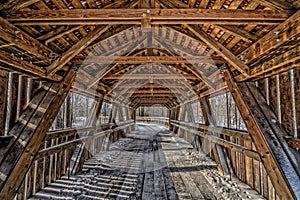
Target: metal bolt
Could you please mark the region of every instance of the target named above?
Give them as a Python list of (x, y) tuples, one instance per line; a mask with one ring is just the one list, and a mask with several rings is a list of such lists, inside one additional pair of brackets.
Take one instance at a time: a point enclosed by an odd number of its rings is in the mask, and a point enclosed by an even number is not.
[(271, 121), (272, 123), (276, 123), (278, 121), (276, 119), (272, 119)]
[(74, 72), (78, 72), (78, 67), (73, 67)]
[(148, 10), (145, 11), (148, 13), (150, 13), (152, 11), (148, 9)]
[(142, 17), (146, 17), (147, 15), (148, 14), (144, 13), (143, 12)]
[(278, 35), (280, 32), (281, 31), (278, 30), (274, 31), (274, 34)]

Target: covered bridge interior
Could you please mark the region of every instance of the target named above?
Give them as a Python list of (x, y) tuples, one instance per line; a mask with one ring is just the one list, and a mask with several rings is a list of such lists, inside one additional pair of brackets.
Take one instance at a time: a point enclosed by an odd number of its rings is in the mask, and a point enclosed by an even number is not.
[[(201, 175), (201, 166), (196, 164), (186, 167), (184, 161), (173, 155), (177, 152), (190, 152), (190, 156), (206, 154), (201, 159), (207, 161), (206, 169), (213, 166), (222, 174), (232, 180), (238, 179), (264, 199), (300, 199), (300, 19), (300, 0), (76, 0), (0, 0), (0, 199), (181, 199), (227, 199), (216, 195), (218, 191), (211, 191), (209, 180)], [(122, 170), (99, 164), (103, 155), (113, 156), (120, 155), (116, 163)], [(236, 199), (246, 199), (245, 192), (236, 192)], [(136, 186), (129, 187), (125, 182), (136, 178)], [(125, 161), (132, 166), (127, 168), (121, 166)], [(114, 182), (122, 182), (121, 186), (114, 185)], [(160, 168), (157, 163), (164, 163)]]

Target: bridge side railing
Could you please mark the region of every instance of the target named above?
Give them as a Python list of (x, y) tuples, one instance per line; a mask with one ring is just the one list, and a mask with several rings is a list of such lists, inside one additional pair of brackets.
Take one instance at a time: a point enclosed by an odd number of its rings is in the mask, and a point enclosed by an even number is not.
[(275, 191), (266, 170), (262, 164), (259, 152), (258, 153), (247, 131), (242, 130), (238, 130), (220, 127), (215, 127), (207, 126), (204, 124), (185, 122), (186, 121), (170, 120), (170, 128), (181, 137), (189, 141), (195, 141), (194, 146), (197, 147), (195, 140), (199, 141), (201, 151), (214, 159), (213, 148), (216, 144), (220, 145), (227, 156), (230, 169), (230, 175), (236, 177), (247, 184), (252, 188), (265, 197), (272, 197), (272, 195)]
[(85, 160), (99, 152), (108, 149), (109, 145), (120, 138), (125, 136), (127, 132), (131, 130), (134, 124), (134, 120), (123, 121), (125, 122), (112, 123), (108, 123), (93, 127), (71, 128), (66, 129), (49, 131), (46, 135), (33, 164), (27, 174), (17, 194), (16, 199), (26, 199), (45, 187), (49, 184), (66, 175), (67, 176), (79, 170)]

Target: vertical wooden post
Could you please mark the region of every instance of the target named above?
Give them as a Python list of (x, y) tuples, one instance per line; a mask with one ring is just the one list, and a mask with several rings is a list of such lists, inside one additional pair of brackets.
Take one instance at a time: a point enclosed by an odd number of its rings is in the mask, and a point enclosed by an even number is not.
[[(229, 174), (229, 164), (227, 161), (225, 153), (224, 154), (222, 147), (218, 144), (213, 145), (215, 146), (212, 150), (214, 157), (218, 165), (218, 169), (224, 173), (227, 174)], [(203, 117), (207, 126), (212, 126), (214, 127), (216, 125), (215, 120), (212, 114), (211, 108), (208, 100), (206, 97), (202, 97), (200, 100), (201, 107), (203, 115)]]
[(7, 114), (6, 110), (7, 108), (7, 104), (8, 86), (8, 78), (9, 74), (7, 71), (1, 70), (0, 71), (0, 120), (0, 136), (6, 135), (5, 134), (6, 118), (7, 118), (6, 114)]
[(279, 122), (275, 114), (269, 106), (263, 96), (253, 83), (236, 83), (233, 78), (229, 70), (226, 70), (223, 75), (229, 89), (232, 94), (237, 106), (238, 107), (248, 129), (248, 131), (255, 145), (255, 146), (261, 157), (262, 162), (272, 182), (276, 191), (280, 196), (281, 199), (300, 199), (300, 189), (299, 162), (297, 165), (295, 155), (290, 150), (284, 138), (287, 134)]
[(171, 120), (174, 120), (174, 116), (175, 112), (173, 107), (172, 109), (169, 109), (169, 130), (172, 131), (174, 130), (174, 125), (171, 125)]
[[(179, 120), (180, 111), (180, 107), (178, 107), (180, 106), (176, 107), (174, 113), (175, 111), (174, 115), (174, 119), (176, 120)], [(173, 132), (176, 133), (177, 133), (179, 128), (177, 127), (179, 126), (175, 126)]]
[(95, 99), (92, 106), (91, 107), (89, 112), (88, 117), (86, 124), (86, 126), (95, 126), (99, 117), (101, 110), (103, 102), (103, 98), (95, 98)]
[(66, 127), (71, 127), (72, 125), (72, 114), (71, 99), (71, 94), (68, 94), (67, 98), (66, 96)]
[[(183, 105), (182, 108), (181, 113), (179, 113), (180, 117), (179, 115), (179, 121), (185, 121), (186, 113), (186, 105)], [(182, 137), (185, 131), (180, 128), (178, 128), (177, 133), (179, 137)]]
[(0, 199), (13, 199), (20, 186), (38, 151), (45, 135), (51, 126), (53, 121), (65, 99), (75, 79), (76, 73), (72, 70), (67, 73), (62, 83), (51, 83), (46, 85), (36, 94), (9, 133), (13, 138), (8, 146), (5, 154), (1, 156), (0, 171), (1, 172), (0, 185), (1, 190)]

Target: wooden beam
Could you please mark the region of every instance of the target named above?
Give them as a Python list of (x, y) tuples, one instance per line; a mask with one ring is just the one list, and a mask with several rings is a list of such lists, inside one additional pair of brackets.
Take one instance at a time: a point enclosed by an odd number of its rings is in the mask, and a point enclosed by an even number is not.
[(160, 2), (168, 7), (173, 8), (173, 7), (178, 8), (189, 8), (189, 5), (182, 2), (183, 1), (177, 0), (171, 0), (173, 1), (165, 0), (159, 0), (159, 2)]
[(289, 144), (289, 147), (297, 149), (300, 149), (300, 139), (298, 138), (288, 138), (286, 139), (288, 146)]
[(249, 74), (249, 67), (243, 63), (229, 50), (213, 38), (205, 32), (200, 28), (192, 25), (185, 25), (188, 29), (200, 39), (204, 42), (212, 49), (215, 51), (224, 58), (227, 62), (244, 75), (245, 77), (249, 77), (248, 72)]
[(33, 97), (28, 106), (8, 134), (8, 135), (14, 137), (13, 138), (6, 149), (5, 154), (1, 155), (0, 170), (1, 174), (0, 185), (1, 190), (0, 197), (2, 199), (13, 199), (18, 190), (38, 151), (46, 134), (53, 122), (75, 79), (76, 74), (72, 69), (65, 77), (62, 83), (54, 83), (44, 84), (38, 93)]
[(136, 90), (131, 93), (130, 91), (130, 94), (136, 93), (134, 94), (141, 93), (149, 93), (158, 94), (156, 93), (165, 94), (175, 94), (173, 93), (177, 94), (179, 92), (168, 90), (152, 90), (154, 91), (150, 90), (146, 90), (142, 89), (144, 90)]
[(261, 4), (267, 7), (274, 9), (286, 9), (284, 10), (294, 9), (293, 5), (283, 0), (254, 0), (256, 1), (260, 4)]
[[(126, 84), (118, 86), (118, 88), (127, 88), (136, 90), (137, 89), (143, 89), (147, 88), (151, 89), (164, 88), (168, 89), (169, 88), (181, 88), (185, 87), (181, 84), (174, 84), (176, 83), (172, 84), (171, 83), (169, 84)], [(149, 91), (151, 91), (150, 89)]]
[(267, 103), (260, 91), (256, 88), (254, 83), (236, 83), (228, 70), (226, 70), (224, 74), (224, 78), (240, 112), (244, 120), (251, 138), (255, 145), (255, 146), (261, 157), (262, 162), (268, 174), (277, 193), (281, 199), (300, 199), (300, 185), (299, 166), (296, 167), (294, 155), (289, 148), (284, 138), (287, 134), (278, 121), (276, 116)]
[(161, 97), (163, 98), (168, 97), (166, 98), (170, 97), (174, 97), (175, 96), (174, 93), (164, 93), (166, 94), (162, 93), (135, 93), (131, 95), (130, 98), (141, 98), (156, 97)]
[(128, 26), (116, 27), (111, 31), (103, 33), (99, 39), (99, 42), (98, 40), (93, 43), (86, 48), (86, 49), (90, 49), (94, 48), (98, 46), (102, 43), (110, 40), (114, 38), (113, 37), (117, 36), (122, 33), (126, 34), (130, 34), (130, 30), (133, 30), (138, 28), (137, 25), (135, 26)]
[[(13, 72), (16, 71), (24, 73), (28, 75), (29, 76), (33, 76), (36, 78), (43, 78), (55, 81), (61, 81), (62, 79), (63, 78), (59, 75), (55, 75), (51, 77), (47, 77), (46, 70), (33, 64), (21, 59), (17, 57), (7, 53), (3, 51), (1, 51), (0, 54), (0, 63), (2, 63), (1, 69), (2, 68), (4, 68), (8, 70)], [(5, 67), (5, 65), (7, 65), (10, 67)]]
[(246, 81), (252, 79), (256, 79), (254, 80), (265, 78), (279, 73), (287, 71), (290, 69), (300, 65), (300, 46), (297, 47), (292, 49), (278, 56), (255, 67), (250, 70), (250, 76), (246, 78), (245, 76), (241, 75), (234, 77), (238, 81)]
[[(183, 64), (189, 71), (202, 81), (208, 86), (213, 89), (215, 89), (215, 87), (214, 83), (205, 76), (200, 70), (196, 70), (194, 66), (193, 65), (189, 65)], [(175, 56), (175, 51), (172, 46), (169, 45), (165, 43), (158, 40), (156, 41), (159, 43), (167, 49), (172, 56)], [(212, 60), (213, 59), (209, 56), (199, 56), (201, 57), (205, 57), (208, 61), (210, 64)], [(205, 62), (197, 61), (199, 62), (195, 61), (197, 62), (191, 62), (187, 64), (196, 64), (203, 63)], [(179, 67), (173, 66), (169, 66), (172, 68), (177, 68)], [(195, 57), (197, 56), (190, 56), (190, 58)], [(186, 58), (185, 55), (184, 58)]]
[(78, 60), (80, 61), (73, 60), (72, 62), (76, 64), (77, 62), (80, 63), (89, 64), (93, 63), (102, 64), (138, 64), (151, 63), (172, 64), (176, 64), (183, 63), (188, 64), (209, 63), (224, 63), (224, 59), (222, 57), (218, 56), (183, 56), (185, 57), (177, 56), (88, 56), (88, 57), (84, 59), (84, 61)]
[(13, 1), (9, 1), (0, 5), (0, 9), (3, 13), (3, 11), (7, 13), (8, 12), (14, 12), (22, 8), (26, 7), (42, 0), (15, 0)]
[[(214, 127), (207, 125), (199, 124), (197, 123), (185, 122), (173, 120), (172, 122), (173, 122), (190, 127), (192, 127), (199, 130), (199, 128), (202, 132), (206, 133), (207, 132), (215, 132), (224, 135), (239, 138), (244, 140), (251, 141), (251, 139), (248, 132), (246, 131), (233, 129), (221, 127)], [(203, 115), (206, 115), (206, 113), (203, 113)]]
[(187, 128), (187, 127), (174, 123), (171, 124), (185, 130), (188, 132), (195, 134), (208, 140), (216, 144), (233, 150), (234, 151), (239, 152), (256, 160), (260, 161), (260, 158), (258, 152), (252, 150), (241, 145), (228, 141), (217, 136), (212, 135), (203, 133), (203, 132), (196, 130)]
[(92, 106), (90, 109), (88, 118), (86, 122), (86, 126), (96, 126), (98, 118), (99, 118), (99, 114), (100, 114), (103, 102), (103, 97), (101, 98), (95, 98)]
[(147, 79), (145, 80), (152, 79), (160, 79), (165, 80), (182, 79), (198, 79), (196, 76), (187, 74), (188, 75), (174, 74), (111, 74), (104, 77), (102, 78), (105, 80), (111, 79), (115, 79), (120, 80), (120, 79), (134, 80), (140, 80)]
[(151, 24), (187, 24), (187, 20), (189, 24), (276, 24), (287, 19), (294, 11), (288, 11), (284, 10), (280, 11), (276, 10), (243, 10), (239, 9), (235, 10), (227, 9), (217, 9), (213, 10), (209, 9), (176, 9), (176, 13), (174, 9), (62, 9), (58, 10), (51, 10), (51, 16), (48, 10), (39, 10), (21, 11), (7, 15), (6, 17), (9, 21), (19, 25), (63, 25), (86, 24), (84, 25), (93, 24), (141, 24), (141, 20), (148, 17), (151, 21)]
[[(61, 38), (65, 35), (69, 34), (77, 30), (78, 30), (84, 26), (74, 26), (76, 27), (72, 27), (68, 29), (67, 30), (64, 26), (63, 28), (64, 28), (63, 30), (59, 28), (52, 31), (46, 34), (41, 36), (38, 38), (36, 39), (41, 40), (47, 45), (51, 42), (59, 38)], [(67, 28), (69, 27), (68, 25)]]
[(80, 40), (64, 53), (48, 67), (47, 68), (47, 75), (50, 76), (54, 75), (56, 71), (60, 70), (62, 68), (73, 58), (79, 53), (83, 50), (96, 39), (103, 33), (108, 30), (111, 26), (109, 25), (105, 26), (103, 26), (97, 27), (92, 31), (85, 37)]
[[(63, 32), (59, 32), (55, 30), (50, 32), (49, 33), (38, 38), (38, 39), (42, 39), (41, 40), (46, 37), (48, 39), (44, 41), (46, 45), (51, 42), (63, 36), (81, 28), (83, 28), (84, 25), (80, 25), (78, 26), (72, 27)], [(108, 38), (113, 34), (113, 35), (117, 33), (115, 32), (121, 32), (125, 29), (119, 27), (110, 32), (106, 32), (100, 37), (103, 38), (101, 41)], [(116, 2), (108, 5), (103, 8), (104, 9), (113, 8), (117, 8), (121, 6), (128, 1), (124, 0), (120, 0)], [(86, 49), (90, 49), (99, 44), (97, 43), (99, 42), (91, 44), (87, 47), (86, 48)], [(128, 5), (129, 8), (133, 8), (136, 4), (136, 2), (131, 3), (133, 4)], [(67, 25), (67, 29), (69, 26), (70, 25)], [(52, 34), (52, 37), (48, 37), (51, 36)], [(58, 34), (55, 34), (56, 33)]]
[[(139, 47), (139, 44), (143, 43), (147, 37), (143, 36), (139, 38), (138, 38), (134, 41), (129, 40), (132, 42), (119, 46), (120, 49), (125, 49), (126, 54), (125, 55), (127, 56), (131, 54), (135, 49)], [(116, 64), (112, 66), (108, 66), (102, 70), (97, 73), (92, 80), (91, 80), (87, 83), (87, 87), (90, 88), (100, 80), (108, 74), (118, 65)], [(105, 55), (107, 56), (114, 52), (106, 52)]]
[(7, 105), (11, 102), (7, 102), (8, 91), (9, 79), (9, 75), (8, 71), (4, 70), (0, 70), (0, 107), (0, 136), (4, 136), (6, 133), (5, 131), (6, 127), (7, 109)]
[(42, 60), (46, 63), (50, 63), (50, 54), (53, 53), (52, 50), (42, 44), (37, 40), (33, 38), (20, 29), (10, 23), (6, 20), (1, 17), (0, 18), (0, 38), (1, 38), (6, 41), (13, 45), (14, 45), (20, 48)]
[(170, 101), (170, 99), (136, 99), (133, 101), (131, 102), (136, 102), (141, 104), (142, 103), (148, 103), (146, 104), (150, 103), (157, 104), (164, 103), (168, 103), (166, 102)]
[[(214, 149), (213, 147), (212, 152), (216, 161), (219, 166), (218, 169), (224, 173), (226, 174), (230, 174), (229, 165), (229, 163), (227, 163), (226, 155), (223, 151), (221, 146), (219, 144), (215, 144)], [(204, 120), (206, 125), (209, 126), (215, 127), (216, 125), (216, 123), (212, 113), (210, 104), (207, 98), (208, 97), (202, 97), (201, 99), (200, 97), (200, 102)], [(219, 134), (217, 133), (213, 133), (211, 134), (219, 136)]]
[(267, 34), (261, 38), (241, 53), (240, 55), (246, 59), (246, 63), (247, 65), (251, 65), (257, 62), (259, 63), (263, 55), (266, 55), (271, 52), (278, 48), (280, 46), (286, 44), (295, 39), (300, 32), (300, 11), (298, 11), (285, 21), (279, 25)]
[(233, 35), (236, 37), (240, 38), (245, 41), (247, 42), (251, 42), (251, 43), (256, 41), (260, 38), (258, 37), (257, 36), (252, 34), (245, 30), (241, 29), (236, 26), (222, 25), (213, 25), (216, 27), (225, 31), (231, 32), (229, 33)]

